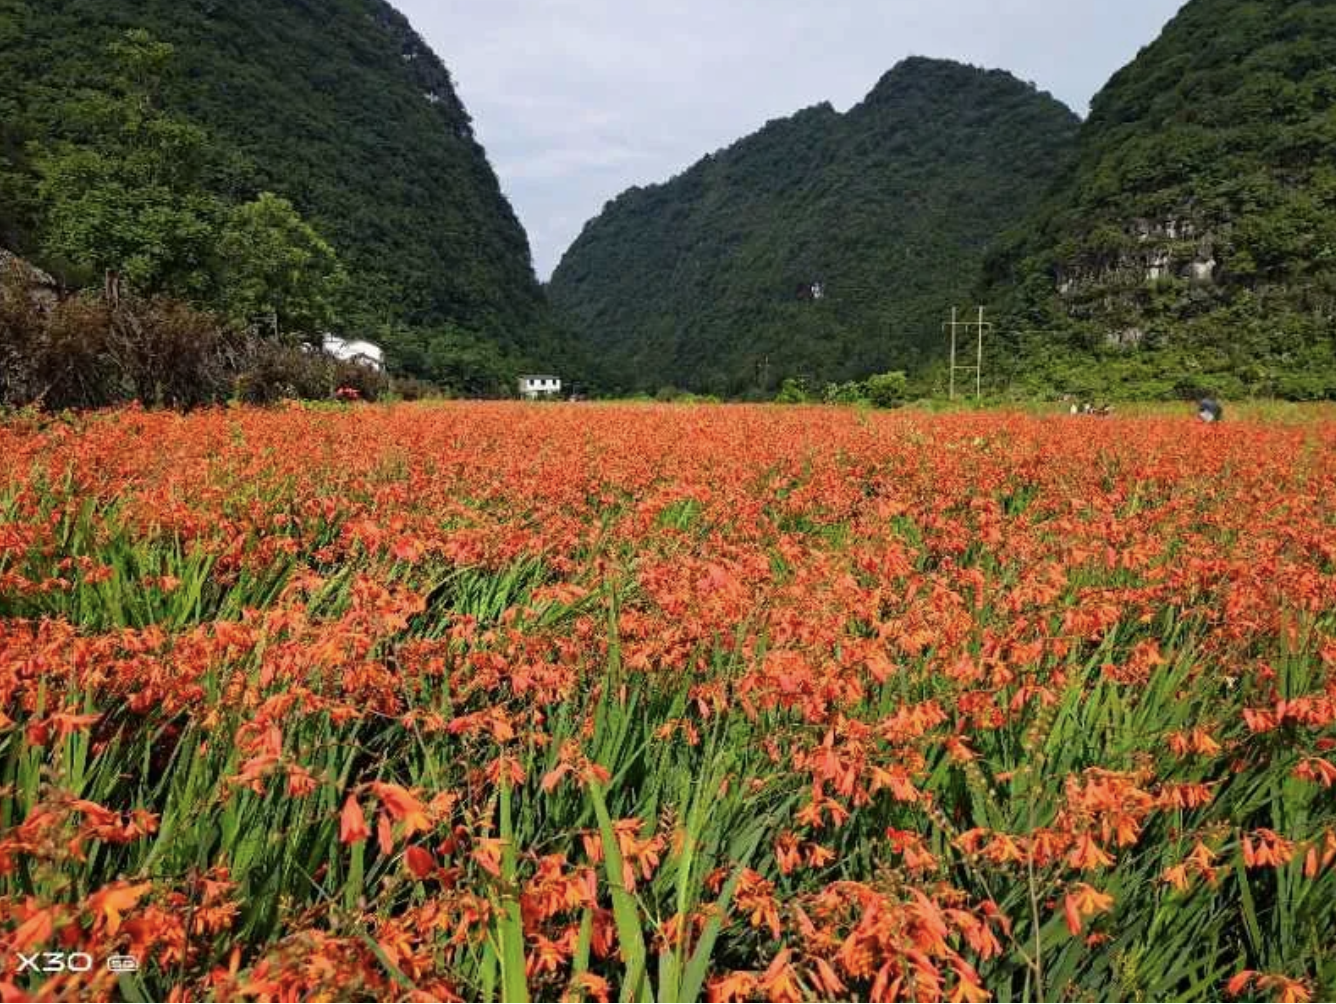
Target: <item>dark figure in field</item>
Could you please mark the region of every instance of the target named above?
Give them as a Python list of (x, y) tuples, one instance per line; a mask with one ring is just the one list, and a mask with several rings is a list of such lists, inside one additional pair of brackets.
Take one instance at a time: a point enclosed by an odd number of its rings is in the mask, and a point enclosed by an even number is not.
[(1209, 423), (1217, 423), (1221, 421), (1223, 417), (1223, 411), (1219, 402), (1212, 398), (1205, 398), (1200, 401), (1198, 407), (1198, 416), (1201, 421)]

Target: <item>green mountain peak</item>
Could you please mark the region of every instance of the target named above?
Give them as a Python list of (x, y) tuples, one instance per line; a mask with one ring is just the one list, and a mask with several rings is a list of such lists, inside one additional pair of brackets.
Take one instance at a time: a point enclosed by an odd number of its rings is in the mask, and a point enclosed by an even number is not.
[(786, 375), (817, 383), (918, 366), (938, 354), (943, 311), (972, 296), (987, 245), (1036, 206), (1072, 148), (1079, 122), (1070, 110), (1008, 74), (915, 57), (892, 68), (862, 102), (840, 115), (827, 102), (774, 121), (663, 184), (631, 189), (614, 200), (585, 229), (562, 260), (548, 289), (554, 304), (603, 366), (602, 381), (611, 388), (649, 390), (668, 384), (725, 394), (771, 390)]

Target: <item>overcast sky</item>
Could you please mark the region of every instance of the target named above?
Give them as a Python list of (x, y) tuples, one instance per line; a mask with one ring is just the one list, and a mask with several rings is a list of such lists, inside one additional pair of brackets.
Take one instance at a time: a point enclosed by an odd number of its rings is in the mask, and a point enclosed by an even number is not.
[(909, 54), (939, 57), (1008, 70), (1050, 92), (1084, 116), (1090, 99), (1112, 73), (1156, 37), (1183, 0), (672, 0), (393, 0), (447, 65), (500, 181), (528, 233), (538, 276), (545, 280), (585, 222), (628, 186), (660, 182), (772, 119), (827, 100), (842, 112), (864, 96), (887, 69)]

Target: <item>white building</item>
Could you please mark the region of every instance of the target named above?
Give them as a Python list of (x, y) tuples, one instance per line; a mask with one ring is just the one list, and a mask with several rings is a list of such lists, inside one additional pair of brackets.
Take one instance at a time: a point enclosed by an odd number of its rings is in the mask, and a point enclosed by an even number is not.
[(519, 396), (530, 400), (542, 397), (552, 397), (560, 395), (562, 385), (560, 379), (554, 376), (546, 375), (521, 375), (518, 381)]
[(324, 352), (342, 361), (359, 363), (377, 371), (384, 371), (384, 356), (382, 348), (373, 343), (361, 340), (347, 340), (326, 332), (322, 340), (322, 347)]

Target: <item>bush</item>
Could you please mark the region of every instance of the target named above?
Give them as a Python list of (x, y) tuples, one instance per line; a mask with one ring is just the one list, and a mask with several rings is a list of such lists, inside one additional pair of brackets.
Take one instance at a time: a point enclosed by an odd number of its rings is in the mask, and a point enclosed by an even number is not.
[(680, 394), (676, 387), (670, 385), (666, 385), (660, 387), (654, 396), (655, 400), (661, 402), (672, 402), (677, 400)]
[(98, 299), (74, 297), (50, 303), (33, 298), (20, 286), (0, 287), (0, 405), (11, 407), (37, 406), (52, 411), (101, 408), (136, 399), (149, 406), (189, 408), (220, 402), (233, 395), (252, 403), (270, 403), (285, 398), (331, 399), (340, 387), (352, 388), (360, 399), (373, 401), (385, 395), (390, 383), (384, 374), (355, 363), (343, 362), (297, 345), (257, 339), (231, 327), (217, 316), (169, 299), (125, 299), (115, 309)]
[(794, 378), (787, 378), (782, 383), (779, 391), (774, 400), (779, 404), (802, 404), (807, 402), (808, 398), (802, 383)]
[(213, 315), (177, 301), (157, 300), (110, 312), (109, 353), (114, 371), (119, 374), (128, 396), (147, 405), (192, 408), (226, 399), (232, 390), (236, 372), (248, 353), (248, 338)]
[(103, 305), (68, 299), (48, 308), (33, 303), (23, 291), (0, 293), (0, 402), (13, 408), (33, 404), (53, 410), (99, 407), (117, 398), (121, 392), (108, 358), (109, 311)]
[(285, 399), (331, 400), (341, 388), (354, 389), (361, 400), (375, 401), (389, 390), (389, 380), (383, 373), (356, 363), (339, 361), (308, 347), (285, 342), (253, 341), (244, 367), (235, 380), (235, 396), (241, 400), (253, 404), (270, 404)]
[(378, 401), (389, 393), (391, 385), (390, 379), (382, 372), (365, 365), (353, 362), (334, 361), (332, 368), (332, 383), (334, 390), (349, 389), (356, 391), (360, 399), (366, 401)]
[(114, 309), (99, 300), (75, 297), (48, 304), (35, 301), (20, 291), (8, 290), (0, 296), (0, 401), (13, 407), (34, 404), (50, 410), (102, 407), (134, 399), (150, 405), (188, 408), (222, 399), (229, 393), (236, 367), (245, 354), (246, 339), (209, 314), (170, 300), (127, 300)]
[(416, 401), (447, 396), (442, 390), (431, 382), (412, 377), (395, 377), (390, 382), (390, 393), (404, 401)]
[(822, 399), (825, 404), (854, 405), (867, 403), (867, 389), (861, 382), (849, 381), (842, 384), (828, 383), (823, 390)]
[(880, 408), (893, 408), (902, 406), (906, 401), (908, 389), (907, 375), (902, 370), (872, 376), (865, 381), (866, 395), (869, 402), (874, 406)]

